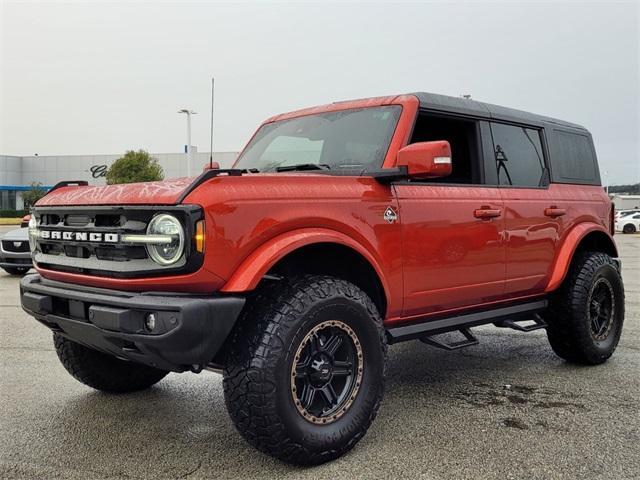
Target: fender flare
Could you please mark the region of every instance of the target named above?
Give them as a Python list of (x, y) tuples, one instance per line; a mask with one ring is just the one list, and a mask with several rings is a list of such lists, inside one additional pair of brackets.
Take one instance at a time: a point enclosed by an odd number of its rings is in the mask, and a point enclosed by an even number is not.
[(562, 283), (567, 274), (575, 252), (578, 246), (586, 236), (594, 232), (600, 232), (607, 236), (610, 240), (614, 250), (617, 251), (615, 244), (608, 231), (600, 225), (593, 223), (581, 223), (576, 226), (566, 235), (555, 259), (554, 263), (545, 292), (550, 292), (556, 290)]
[(338, 231), (321, 228), (305, 228), (281, 234), (269, 240), (258, 247), (247, 257), (241, 263), (220, 291), (225, 292), (247, 292), (255, 289), (262, 278), (276, 263), (290, 253), (304, 246), (321, 243), (333, 243), (348, 247), (361, 255), (372, 267), (377, 274), (387, 299), (390, 298), (389, 289), (379, 263), (370, 252), (354, 239)]

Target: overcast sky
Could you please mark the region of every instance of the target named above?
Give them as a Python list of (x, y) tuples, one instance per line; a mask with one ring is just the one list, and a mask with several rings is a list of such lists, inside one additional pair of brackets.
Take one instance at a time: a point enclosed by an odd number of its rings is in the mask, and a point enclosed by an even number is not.
[(28, 155), (117, 153), (139, 147), (154, 152), (179, 152), (185, 142), (185, 119), (175, 111), (185, 106), (200, 112), (193, 119), (193, 142), (201, 151), (208, 150), (210, 76), (216, 75), (215, 151), (240, 150), (260, 121), (276, 113), (337, 100), (419, 91), (427, 91), (452, 95), (471, 94), (473, 98), (556, 117), (585, 125), (594, 135), (602, 172), (608, 171), (610, 183), (626, 183), (640, 180), (640, 152), (639, 93), (640, 87), (639, 8), (636, 2), (471, 3), (279, 4), (272, 3), (212, 4), (183, 2), (147, 3), (68, 3), (1, 0), (0, 154)]

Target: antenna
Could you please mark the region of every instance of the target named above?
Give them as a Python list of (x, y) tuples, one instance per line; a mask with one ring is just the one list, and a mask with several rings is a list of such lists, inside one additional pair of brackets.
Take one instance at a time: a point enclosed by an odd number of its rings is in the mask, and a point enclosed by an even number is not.
[(210, 161), (209, 168), (212, 169), (213, 167), (213, 138), (214, 116), (214, 76), (211, 79), (211, 111), (210, 134)]

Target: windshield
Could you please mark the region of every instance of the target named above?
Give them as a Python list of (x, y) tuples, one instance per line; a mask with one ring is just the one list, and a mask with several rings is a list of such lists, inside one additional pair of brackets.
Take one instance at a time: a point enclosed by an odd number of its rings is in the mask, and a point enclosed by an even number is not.
[(256, 169), (262, 172), (293, 170), (296, 165), (302, 170), (325, 169), (341, 172), (356, 171), (360, 172), (368, 167), (379, 168), (382, 164), (401, 112), (401, 106), (391, 106), (351, 109), (305, 116), (263, 124), (237, 160), (235, 168)]

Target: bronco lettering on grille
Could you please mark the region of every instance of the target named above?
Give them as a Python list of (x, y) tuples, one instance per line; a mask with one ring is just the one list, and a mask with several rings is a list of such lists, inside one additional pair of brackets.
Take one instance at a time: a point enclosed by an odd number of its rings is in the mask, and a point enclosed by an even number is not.
[(39, 234), (40, 238), (44, 240), (55, 240), (84, 241), (100, 243), (118, 243), (119, 239), (119, 235), (115, 233), (87, 232), (77, 232), (53, 230), (41, 230)]

